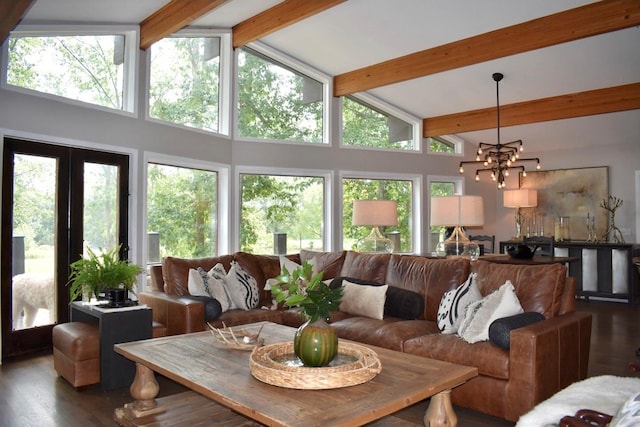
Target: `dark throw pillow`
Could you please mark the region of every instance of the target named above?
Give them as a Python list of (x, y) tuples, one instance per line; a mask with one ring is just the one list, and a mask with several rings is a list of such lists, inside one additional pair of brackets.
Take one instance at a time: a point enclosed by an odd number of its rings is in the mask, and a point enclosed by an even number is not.
[(504, 349), (509, 349), (510, 345), (510, 334), (511, 330), (520, 328), (546, 319), (541, 313), (535, 312), (526, 312), (494, 320), (489, 327), (489, 338), (491, 342)]
[(186, 295), (181, 298), (186, 298), (202, 302), (204, 305), (204, 311), (205, 321), (211, 321), (217, 319), (222, 313), (222, 308), (220, 303), (217, 299), (205, 296), (200, 296)]
[[(387, 290), (384, 311), (385, 316), (395, 317), (407, 320), (414, 320), (423, 314), (425, 306), (423, 296), (416, 292), (392, 286), (389, 286)], [(330, 288), (333, 289), (342, 286), (343, 279), (356, 284), (374, 286), (382, 286), (385, 284), (355, 278), (345, 277), (336, 277), (330, 284)]]

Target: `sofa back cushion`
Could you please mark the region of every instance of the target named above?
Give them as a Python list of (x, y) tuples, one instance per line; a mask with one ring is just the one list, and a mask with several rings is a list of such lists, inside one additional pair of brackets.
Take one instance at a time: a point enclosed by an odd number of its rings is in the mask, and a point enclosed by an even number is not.
[[(242, 252), (238, 252), (234, 254), (235, 260), (242, 266), (244, 270), (252, 276), (257, 282), (260, 296), (258, 306), (259, 307), (265, 306), (269, 308), (272, 304), (272, 297), (271, 292), (264, 289), (267, 279), (276, 277), (281, 274), (280, 259), (278, 255), (259, 255)], [(299, 254), (294, 254), (285, 256), (289, 259), (299, 264), (301, 263)]]
[(517, 296), (524, 311), (542, 313), (547, 319), (559, 315), (567, 271), (567, 267), (561, 264), (537, 265), (517, 265), (493, 263), (479, 260), (471, 264), (471, 271), (477, 273), (476, 280), (481, 294), (486, 295), (498, 288), (507, 280), (511, 281), (515, 288)]
[(164, 257), (162, 263), (162, 272), (164, 284), (164, 292), (168, 295), (180, 296), (189, 295), (188, 286), (189, 269), (196, 269), (200, 267), (206, 271), (208, 271), (218, 263), (222, 263), (227, 271), (230, 267), (231, 262), (233, 259), (233, 255), (223, 255), (225, 256), (201, 258), (191, 258), (187, 259), (172, 257)]
[(326, 252), (312, 251), (301, 249), (300, 254), (300, 261), (311, 261), (313, 258), (316, 271), (323, 271), (323, 280), (335, 278), (339, 276), (342, 269), (346, 254), (346, 251), (332, 252)]
[(465, 258), (439, 259), (431, 259), (419, 256), (401, 255), (391, 255), (386, 277), (383, 282), (391, 286), (395, 286), (417, 292), (425, 297), (424, 312), (420, 319), (436, 321), (439, 304), (443, 294), (448, 291), (454, 289), (465, 281), (469, 274), (469, 260)]
[(388, 266), (391, 254), (362, 253), (350, 251), (347, 251), (343, 265), (339, 276), (361, 279), (386, 284), (386, 279)]

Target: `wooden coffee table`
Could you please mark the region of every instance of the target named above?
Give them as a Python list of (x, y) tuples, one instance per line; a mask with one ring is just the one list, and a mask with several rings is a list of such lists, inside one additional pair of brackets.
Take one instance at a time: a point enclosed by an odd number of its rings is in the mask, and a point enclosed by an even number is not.
[[(218, 347), (209, 331), (114, 345), (115, 351), (136, 363), (136, 376), (130, 390), (135, 401), (115, 410), (114, 418), (122, 426), (146, 425), (151, 415), (166, 416), (175, 403), (167, 398), (159, 404), (156, 398), (159, 388), (154, 371), (198, 393), (209, 401), (214, 401), (246, 417), (268, 426), (347, 426), (362, 425), (379, 419), (428, 398), (432, 398), (424, 420), (427, 426), (456, 426), (457, 419), (451, 405), (450, 390), (477, 375), (477, 368), (453, 364), (372, 346), (367, 346), (376, 352), (382, 364), (382, 370), (374, 379), (361, 385), (327, 390), (296, 390), (269, 385), (254, 378), (250, 373), (249, 352), (225, 349)], [(261, 335), (265, 340), (265, 345), (292, 340), (296, 329), (268, 322), (242, 325), (243, 329), (255, 330), (264, 325)], [(194, 404), (191, 411), (200, 410)]]

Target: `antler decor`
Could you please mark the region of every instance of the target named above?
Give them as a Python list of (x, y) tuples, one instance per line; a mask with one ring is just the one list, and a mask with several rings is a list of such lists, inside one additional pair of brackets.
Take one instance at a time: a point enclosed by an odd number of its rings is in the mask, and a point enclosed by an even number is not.
[(612, 237), (615, 243), (620, 243), (624, 244), (625, 242), (624, 238), (620, 230), (615, 223), (615, 211), (623, 204), (623, 200), (617, 197), (610, 195), (608, 199), (604, 199), (600, 204), (602, 208), (609, 212), (610, 216), (610, 223), (609, 227), (607, 231), (607, 236), (612, 232)]

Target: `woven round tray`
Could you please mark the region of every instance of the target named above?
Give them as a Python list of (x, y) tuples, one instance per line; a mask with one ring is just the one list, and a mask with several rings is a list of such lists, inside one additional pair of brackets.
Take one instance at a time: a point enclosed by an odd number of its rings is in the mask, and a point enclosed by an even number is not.
[(260, 381), (277, 386), (295, 389), (328, 389), (346, 387), (364, 383), (375, 377), (381, 370), (381, 363), (376, 353), (367, 347), (355, 344), (340, 342), (336, 358), (344, 361), (335, 366), (319, 367), (313, 367), (297, 366), (292, 342), (286, 342), (255, 348), (250, 357), (250, 367), (252, 375)]

